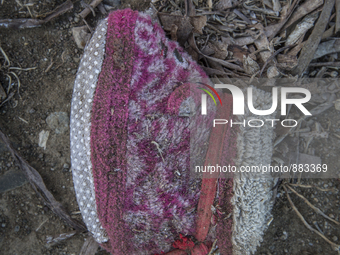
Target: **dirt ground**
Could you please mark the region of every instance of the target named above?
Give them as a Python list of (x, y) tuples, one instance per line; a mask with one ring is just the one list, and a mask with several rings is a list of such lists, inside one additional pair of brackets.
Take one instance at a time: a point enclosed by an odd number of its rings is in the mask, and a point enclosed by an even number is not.
[[(9, 101), (0, 108), (0, 126), (3, 132), (9, 136), (15, 147), (32, 166), (39, 171), (47, 187), (74, 217), (81, 220), (75, 196), (70, 168), (69, 130), (63, 133), (56, 132), (47, 125), (46, 118), (53, 112), (66, 112), (69, 117), (74, 80), (82, 52), (76, 45), (72, 36), (71, 27), (82, 25), (75, 17), (83, 9), (79, 1), (75, 1), (73, 10), (38, 28), (16, 30), (0, 29), (0, 44), (11, 62), (11, 66), (24, 68), (37, 67), (35, 70), (23, 71), (14, 70), (21, 82), (20, 91)], [(0, 192), (0, 254), (79, 254), (87, 234), (78, 234), (56, 245), (49, 245), (46, 241), (46, 236), (55, 236), (73, 231), (69, 227), (43, 204), (29, 184), (22, 179), (22, 175), (4, 145), (0, 142), (0, 184), (4, 179), (9, 188)], [(306, 228), (291, 207), (282, 189), (280, 187), (273, 211), (274, 218), (265, 234), (263, 243), (256, 254), (304, 254), (337, 254), (326, 241)], [(314, 139), (310, 145), (315, 149), (315, 155), (321, 157), (322, 162), (333, 168), (340, 168), (340, 139), (333, 134), (340, 134), (340, 113), (333, 107), (323, 114), (312, 118), (326, 128), (329, 120), (329, 139)], [(290, 194), (295, 205), (312, 227), (318, 226), (327, 238), (339, 244), (340, 227), (318, 215), (299, 198), (293, 194)], [(303, 189), (296, 189), (327, 215), (339, 221), (339, 192), (325, 192), (314, 189)], [(0, 8), (0, 18), (26, 18), (28, 13), (26, 8), (20, 8), (16, 1), (4, 0)], [(34, 3), (30, 10), (40, 14), (48, 12), (64, 1), (30, 1)], [(333, 187), (340, 189), (339, 179), (315, 180), (311, 179), (303, 182), (326, 188)], [(122, 1), (118, 8), (130, 7), (137, 10), (144, 10), (149, 6), (146, 1)], [(39, 134), (43, 129), (50, 132), (45, 150), (38, 146)], [(97, 12), (96, 18), (89, 18), (89, 23), (93, 28), (103, 16)], [(8, 88), (8, 78), (0, 73), (0, 81), (4, 89)], [(101, 248), (96, 254), (107, 254)], [(0, 55), (0, 64), (5, 60)], [(17, 90), (15, 83), (11, 91)]]

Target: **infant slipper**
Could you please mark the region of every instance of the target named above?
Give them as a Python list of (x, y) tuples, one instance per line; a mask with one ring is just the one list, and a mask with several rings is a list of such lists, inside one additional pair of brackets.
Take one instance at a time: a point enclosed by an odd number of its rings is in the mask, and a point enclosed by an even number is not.
[[(255, 129), (240, 125), (237, 129), (223, 124), (211, 133), (213, 118), (221, 116), (242, 122), (255, 116), (248, 112), (241, 117), (232, 116), (232, 96), (220, 92), (223, 109), (217, 108), (211, 99), (207, 101), (208, 115), (200, 115), (202, 86), (208, 85), (213, 86), (204, 72), (178, 44), (166, 38), (163, 30), (158, 24), (154, 24), (148, 15), (127, 9), (113, 12), (99, 24), (85, 49), (76, 78), (72, 97), (70, 131), (71, 141), (71, 158), (73, 177), (77, 200), (84, 222), (96, 241), (113, 254), (145, 254), (150, 255), (163, 253), (176, 254), (208, 254), (216, 238), (220, 254), (252, 254), (260, 243), (270, 217), (272, 189), (274, 180), (271, 178), (245, 174), (235, 175), (233, 179), (219, 178), (206, 178), (207, 174), (203, 172), (203, 178), (193, 178), (190, 168), (190, 160), (200, 158), (205, 162), (231, 164), (236, 166), (270, 164), (272, 152), (273, 129), (265, 126)], [(272, 103), (262, 90), (253, 89), (254, 107), (262, 109)], [(223, 158), (223, 163), (216, 156), (217, 148)], [(264, 120), (267, 116), (255, 117)], [(204, 146), (209, 139), (209, 147)]]

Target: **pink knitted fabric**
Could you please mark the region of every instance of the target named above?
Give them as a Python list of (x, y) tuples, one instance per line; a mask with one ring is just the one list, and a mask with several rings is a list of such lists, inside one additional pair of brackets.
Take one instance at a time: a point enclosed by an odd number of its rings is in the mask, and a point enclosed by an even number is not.
[[(232, 115), (232, 100), (230, 95), (221, 94), (224, 108), (219, 112), (211, 99), (207, 101), (208, 116), (200, 115), (201, 92), (202, 83), (212, 85), (204, 72), (177, 43), (169, 40), (160, 26), (153, 23), (148, 15), (127, 9), (110, 13), (109, 17), (100, 23), (84, 52), (75, 83), (71, 109), (71, 159), (77, 200), (85, 223), (97, 241), (112, 254), (151, 255), (167, 252), (171, 254), (184, 254), (189, 246), (193, 255), (205, 254), (216, 238), (220, 254), (252, 254), (260, 242), (270, 215), (271, 182), (243, 178), (227, 179), (219, 178), (216, 194), (213, 186), (216, 182), (192, 178), (190, 171), (194, 164), (201, 165), (209, 161), (208, 154), (218, 163), (217, 154), (222, 156), (221, 165), (261, 164), (259, 157), (263, 148), (266, 165), (270, 163), (272, 131), (265, 128), (258, 129), (219, 127), (222, 136), (210, 136), (213, 118), (238, 119)], [(258, 92), (256, 107), (260, 108), (267, 103), (262, 92)], [(212, 202), (216, 210), (211, 214)], [(252, 118), (248, 113), (243, 118)], [(205, 196), (210, 202), (205, 204)]]
[(97, 211), (102, 224), (108, 233), (113, 254), (120, 254), (121, 251), (133, 250), (131, 244), (127, 247), (128, 243), (123, 241), (131, 238), (131, 234), (127, 231), (126, 226), (122, 220), (125, 199), (126, 165), (126, 146), (127, 138), (128, 104), (130, 91), (131, 75), (133, 68), (134, 56), (135, 58), (133, 31), (138, 14), (130, 11), (122, 11), (110, 16), (108, 20), (107, 36), (106, 41), (106, 54), (97, 86), (94, 99), (92, 113), (91, 140), (91, 150), (94, 180), (96, 193)]
[[(200, 180), (190, 179), (189, 171), (190, 133), (189, 129), (190, 119), (186, 117), (185, 104), (191, 105), (186, 101), (190, 95), (190, 82), (208, 82), (205, 74), (177, 44), (168, 40), (159, 26), (152, 23), (150, 18), (129, 10), (116, 11), (109, 16), (106, 43), (106, 54), (98, 82), (93, 103), (91, 133), (91, 152), (98, 216), (110, 240), (106, 247), (114, 254), (151, 254), (171, 250), (171, 244), (180, 234), (191, 235), (195, 233), (195, 215), (194, 210), (199, 198)], [(192, 99), (194, 104), (198, 102), (197, 97)]]

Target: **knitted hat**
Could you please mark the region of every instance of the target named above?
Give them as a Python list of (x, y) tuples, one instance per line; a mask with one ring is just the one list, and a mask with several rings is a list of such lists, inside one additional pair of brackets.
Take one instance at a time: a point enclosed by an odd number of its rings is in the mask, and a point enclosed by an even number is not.
[[(205, 158), (214, 154), (213, 146), (200, 150), (208, 139), (212, 144), (219, 144), (225, 160), (239, 166), (251, 164), (270, 164), (272, 149), (273, 130), (265, 127), (250, 130), (242, 126), (236, 130), (220, 126), (215, 136), (210, 134), (212, 120), (215, 116), (216, 106), (208, 99), (208, 107), (213, 114), (207, 117), (196, 113), (200, 107), (200, 91), (196, 84), (210, 84), (206, 75), (200, 68), (178, 44), (167, 39), (161, 27), (153, 22), (148, 15), (127, 9), (113, 12), (99, 24), (84, 52), (75, 82), (71, 110), (71, 157), (73, 176), (77, 199), (84, 221), (96, 240), (112, 254), (154, 254), (164, 252), (183, 254), (189, 250), (194, 254), (207, 254), (215, 238), (221, 254), (252, 254), (260, 242), (270, 216), (272, 178), (238, 176), (233, 179), (208, 179), (190, 178), (190, 156)], [(264, 91), (255, 90), (253, 104), (258, 109), (267, 109), (271, 101)], [(222, 99), (227, 108), (220, 113), (217, 109), (216, 116), (223, 114), (231, 115), (232, 96), (223, 93)], [(251, 114), (247, 113), (241, 118), (251, 118)], [(211, 210), (213, 204), (216, 211)]]

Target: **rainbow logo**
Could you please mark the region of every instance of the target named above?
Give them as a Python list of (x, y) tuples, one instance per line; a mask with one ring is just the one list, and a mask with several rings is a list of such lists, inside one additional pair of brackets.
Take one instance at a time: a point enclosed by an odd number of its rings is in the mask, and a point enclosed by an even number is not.
[[(219, 101), (221, 104), (222, 106), (222, 102), (220, 97), (215, 89), (209, 85), (199, 82), (199, 84), (203, 85), (210, 89), (210, 90), (214, 92), (215, 96), (216, 95), (219, 100)], [(203, 88), (198, 88), (206, 92), (213, 100), (216, 106), (217, 106), (217, 105), (216, 101), (214, 97), (208, 90)]]
[[(202, 115), (206, 115), (207, 113), (207, 96), (206, 94), (202, 94), (201, 97), (201, 113)], [(216, 90), (212, 87), (206, 84), (202, 83), (199, 82), (199, 84), (203, 85), (210, 89), (217, 97), (219, 100), (222, 106), (222, 101)], [(217, 106), (217, 103), (214, 97), (211, 92), (204, 88), (198, 88), (200, 89), (207, 93), (213, 100), (216, 106)]]

